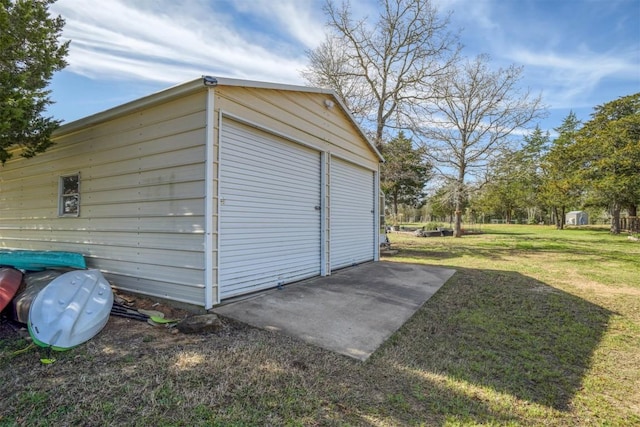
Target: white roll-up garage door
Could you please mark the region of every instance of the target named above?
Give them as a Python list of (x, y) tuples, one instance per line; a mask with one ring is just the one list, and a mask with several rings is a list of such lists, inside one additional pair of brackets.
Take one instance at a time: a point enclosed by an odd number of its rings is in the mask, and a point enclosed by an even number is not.
[(374, 259), (375, 246), (374, 195), (374, 172), (332, 156), (330, 168), (330, 262), (332, 270), (356, 264)]
[(277, 286), (320, 274), (321, 235), (320, 228), (320, 153), (280, 137), (225, 118), (222, 125), (222, 135), (220, 151), (220, 203), (219, 282), (221, 299)]

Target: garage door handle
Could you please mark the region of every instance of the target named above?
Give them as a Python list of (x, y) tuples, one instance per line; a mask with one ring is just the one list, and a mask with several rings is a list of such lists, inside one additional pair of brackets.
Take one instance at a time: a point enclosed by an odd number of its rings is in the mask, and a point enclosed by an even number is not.
[(317, 205), (316, 207), (315, 205), (315, 210), (318, 211), (322, 210), (321, 209), (321, 206)]

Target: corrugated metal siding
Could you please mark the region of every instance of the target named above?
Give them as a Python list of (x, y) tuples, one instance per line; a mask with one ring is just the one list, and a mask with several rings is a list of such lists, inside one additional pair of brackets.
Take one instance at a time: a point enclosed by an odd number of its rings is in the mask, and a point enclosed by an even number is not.
[[(198, 305), (204, 304), (204, 228), (205, 124), (205, 90), (199, 93), (146, 109), (66, 135), (60, 136), (51, 150), (32, 159), (17, 158), (6, 163), (0, 174), (0, 247), (11, 248), (68, 250), (85, 253), (89, 267), (102, 269), (116, 287)], [(80, 172), (81, 205), (79, 218), (57, 218), (58, 175)]]
[(220, 293), (223, 298), (272, 287), (320, 274), (320, 153), (276, 136), (225, 118), (222, 127), (220, 178)]
[(332, 156), (330, 166), (330, 257), (332, 270), (356, 264), (374, 259), (375, 244), (374, 240), (376, 231), (374, 205), (374, 172)]
[(379, 161), (376, 154), (369, 148), (354, 125), (336, 104), (333, 108), (327, 108), (323, 102), (331, 97), (323, 94), (280, 90), (273, 90), (245, 87), (222, 87), (216, 89), (216, 106), (226, 112), (289, 136), (298, 141), (304, 141), (320, 151), (330, 152), (372, 170), (377, 170)]

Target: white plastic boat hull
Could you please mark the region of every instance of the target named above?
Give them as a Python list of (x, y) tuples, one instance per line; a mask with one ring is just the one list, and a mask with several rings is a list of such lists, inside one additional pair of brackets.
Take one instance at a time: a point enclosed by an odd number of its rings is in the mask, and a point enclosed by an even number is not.
[(53, 280), (43, 289), (38, 294), (31, 304), (29, 311), (28, 330), (35, 343), (43, 347), (50, 347), (56, 350), (66, 350), (76, 346), (90, 339), (100, 332), (107, 323), (113, 303), (113, 293), (108, 282), (98, 270), (75, 270), (61, 275)]

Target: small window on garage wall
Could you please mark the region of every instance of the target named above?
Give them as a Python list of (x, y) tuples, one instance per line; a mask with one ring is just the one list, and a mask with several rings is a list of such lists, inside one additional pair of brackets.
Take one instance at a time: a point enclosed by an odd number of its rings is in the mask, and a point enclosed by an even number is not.
[(59, 181), (59, 217), (78, 217), (80, 209), (80, 174), (78, 173), (60, 176)]

